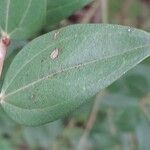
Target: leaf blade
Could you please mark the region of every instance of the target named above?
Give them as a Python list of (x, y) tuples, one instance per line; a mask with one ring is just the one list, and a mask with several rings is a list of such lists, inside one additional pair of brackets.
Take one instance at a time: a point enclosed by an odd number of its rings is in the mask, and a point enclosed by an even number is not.
[(40, 30), (43, 25), (43, 22), (45, 22), (46, 12), (46, 0), (42, 1), (32, 0), (23, 1), (17, 0), (8, 0), (6, 1), (0, 0), (0, 19), (1, 17), (0, 23), (0, 27), (1, 31), (0, 32), (5, 32), (13, 39), (25, 39), (29, 37), (34, 35), (38, 30)]
[[(16, 113), (12, 117), (21, 123), (33, 125), (43, 124), (63, 116), (69, 111), (73, 110), (78, 107), (96, 94), (100, 90), (108, 86), (126, 72), (144, 59), (150, 55), (150, 47), (149, 42), (150, 38), (149, 33), (127, 27), (108, 25), (76, 25), (60, 29), (38, 38), (32, 42), (19, 53), (13, 62), (8, 72), (2, 89), (3, 99), (2, 106), (8, 114)], [(57, 48), (59, 49), (59, 56), (54, 60), (50, 58), (50, 54)], [(39, 112), (40, 109), (45, 110), (41, 116)], [(26, 115), (26, 112), (35, 115)], [(59, 32), (57, 39), (55, 35)], [(48, 115), (51, 111), (52, 115)], [(41, 118), (37, 120), (34, 118)], [(21, 117), (18, 116), (22, 113)], [(23, 63), (17, 63), (21, 61)], [(43, 115), (47, 114), (47, 116)]]
[(61, 1), (59, 0), (54, 1), (52, 0), (48, 0), (48, 4), (47, 19), (48, 24), (52, 26), (58, 23), (67, 17), (68, 17), (76, 11), (80, 9), (84, 6), (91, 2), (91, 0), (73, 0), (75, 1), (65, 0)]

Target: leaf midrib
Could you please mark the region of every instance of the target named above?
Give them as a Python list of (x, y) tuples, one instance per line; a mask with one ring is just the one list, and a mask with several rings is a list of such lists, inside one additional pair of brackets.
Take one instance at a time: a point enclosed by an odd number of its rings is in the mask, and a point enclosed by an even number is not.
[[(5, 93), (13, 81), (16, 77), (27, 64), (28, 64), (35, 58), (48, 49), (54, 46), (55, 45), (57, 45), (55, 43), (51, 45), (46, 47), (46, 48), (41, 51), (35, 55), (28, 61), (23, 65), (22, 66), (20, 69), (20, 71), (19, 69), (17, 73), (16, 71), (16, 73), (12, 79), (11, 79), (9, 83), (4, 90), (3, 88), (1, 92), (1, 93)], [(72, 38), (72, 35), (69, 36), (67, 38), (63, 38), (63, 39), (59, 41), (59, 43), (63, 42), (68, 40), (68, 41), (78, 37), (74, 36)], [(123, 34), (124, 34), (126, 33), (120, 32), (116, 32), (114, 33), (104, 33), (105, 36), (105, 34), (108, 35)], [(95, 36), (99, 34), (97, 33), (98, 34), (94, 33), (89, 33), (86, 35), (91, 35), (89, 36), (94, 35), (95, 35)], [(80, 37), (84, 36), (84, 34), (83, 36), (80, 32), (78, 35)], [(131, 49), (127, 50), (130, 51), (130, 50)]]
[[(34, 108), (30, 109), (17, 106), (7, 102), (8, 101), (3, 101), (3, 102), (13, 106), (17, 108), (22, 109), (28, 111), (45, 111), (45, 109), (53, 108), (50, 110), (54, 110), (52, 109), (58, 106), (63, 104), (64, 102), (57, 104), (56, 104), (52, 106), (45, 107), (41, 108)], [(108, 75), (106, 76), (108, 77), (115, 73), (117, 70), (114, 71)], [(120, 66), (119, 70), (121, 68)], [(150, 45), (146, 45), (149, 46), (150, 46)], [(124, 54), (119, 54), (122, 55)], [(128, 53), (127, 51), (126, 53)], [(146, 46), (145, 45), (145, 47), (146, 47)], [(137, 49), (138, 49), (138, 48), (137, 47)], [(136, 50), (136, 49), (135, 48), (135, 50)], [(115, 56), (114, 55), (114, 57), (115, 57)], [(139, 63), (139, 62), (138, 61), (138, 63)]]
[(6, 13), (5, 26), (5, 31), (7, 34), (8, 27), (8, 23), (9, 19), (8, 21), (9, 15), (9, 9), (11, 0), (7, 0)]
[(138, 49), (143, 48), (150, 47), (150, 44), (149, 44), (147, 45), (146, 45), (138, 47), (131, 49), (130, 50), (125, 52), (121, 54), (108, 57), (101, 59), (97, 59), (90, 61), (82, 63), (66, 68), (63, 69), (54, 73), (48, 75), (44, 77), (30, 83), (12, 92), (8, 93), (8, 94), (3, 96), (3, 99), (5, 99), (5, 98), (17, 93), (18, 92), (23, 90), (38, 83), (42, 81), (50, 78), (57, 75), (62, 73), (65, 72), (69, 71), (73, 69), (79, 68), (87, 65), (92, 64), (96, 62), (106, 60), (117, 56), (121, 56), (126, 54), (127, 53), (131, 51), (134, 51)]

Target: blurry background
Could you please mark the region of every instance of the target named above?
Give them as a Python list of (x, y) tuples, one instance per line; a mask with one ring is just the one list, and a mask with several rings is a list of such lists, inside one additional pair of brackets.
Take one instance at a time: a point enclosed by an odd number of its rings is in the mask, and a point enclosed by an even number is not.
[[(65, 118), (49, 124), (39, 127), (27, 127), (14, 123), (0, 108), (0, 150), (150, 150), (150, 58), (143, 62), (126, 74), (120, 79), (103, 91), (97, 94), (90, 103), (88, 103), (77, 110)], [(150, 32), (150, 0), (96, 0), (77, 12), (72, 15), (58, 24), (51, 26), (48, 23), (39, 34), (42, 34), (56, 28), (76, 23), (111, 23), (131, 26), (145, 30)], [(10, 48), (10, 57), (6, 62), (6, 66), (10, 62), (17, 53), (28, 41), (22, 41), (13, 44), (16, 46)]]

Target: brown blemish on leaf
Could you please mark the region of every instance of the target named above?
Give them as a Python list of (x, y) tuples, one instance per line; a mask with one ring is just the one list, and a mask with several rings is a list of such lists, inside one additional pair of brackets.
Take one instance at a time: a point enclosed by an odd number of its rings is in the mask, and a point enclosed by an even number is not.
[(59, 53), (59, 49), (57, 47), (51, 54), (50, 56), (52, 60), (53, 58), (53, 60), (57, 58), (58, 58)]

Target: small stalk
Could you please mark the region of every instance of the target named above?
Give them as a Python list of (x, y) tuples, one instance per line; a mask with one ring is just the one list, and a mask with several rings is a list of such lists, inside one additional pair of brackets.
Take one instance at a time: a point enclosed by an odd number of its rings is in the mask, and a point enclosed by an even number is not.
[(8, 47), (10, 44), (10, 39), (8, 35), (4, 33), (1, 33), (0, 42), (0, 78), (2, 73), (3, 67), (4, 62)]
[(101, 6), (101, 19), (102, 23), (108, 23), (108, 0), (100, 0), (101, 4), (100, 2)]

